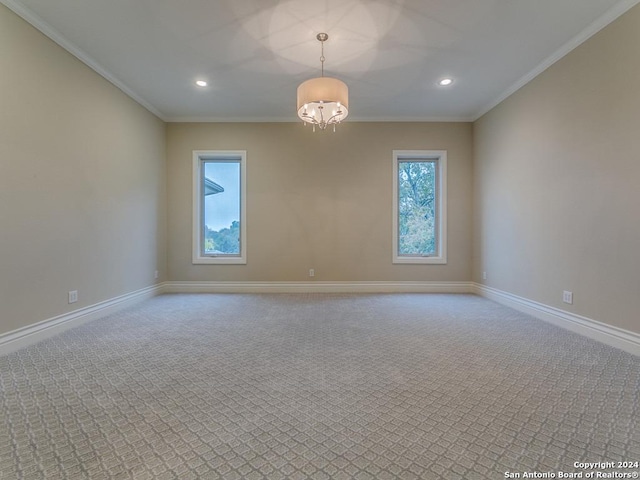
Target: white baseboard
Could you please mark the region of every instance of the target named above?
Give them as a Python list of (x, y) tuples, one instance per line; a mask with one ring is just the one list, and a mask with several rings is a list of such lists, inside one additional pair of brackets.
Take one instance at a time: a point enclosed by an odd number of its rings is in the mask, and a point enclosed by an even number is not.
[(127, 307), (157, 295), (164, 292), (164, 284), (160, 284), (135, 291), (64, 314), (0, 335), (0, 355), (4, 355), (58, 334), (65, 330), (116, 312)]
[(135, 291), (0, 335), (0, 355), (6, 354), (53, 336), (65, 330), (116, 312), (134, 304), (163, 293), (473, 293), (498, 302), (553, 324), (631, 353), (640, 356), (640, 334), (615, 327), (493, 288), (472, 282), (190, 282), (167, 282)]
[(21, 328), (0, 335), (0, 355), (4, 355), (51, 337), (71, 328), (116, 312), (134, 304), (164, 293), (346, 293), (472, 293), (472, 282), (165, 282), (129, 293)]
[(510, 293), (480, 284), (473, 283), (473, 292), (479, 295), (533, 316), (547, 322), (633, 354), (640, 356), (640, 334), (619, 328), (585, 317), (521, 297), (514, 295)]
[(168, 282), (164, 284), (164, 293), (472, 293), (474, 285), (470, 282), (192, 282), (187, 281), (183, 282)]

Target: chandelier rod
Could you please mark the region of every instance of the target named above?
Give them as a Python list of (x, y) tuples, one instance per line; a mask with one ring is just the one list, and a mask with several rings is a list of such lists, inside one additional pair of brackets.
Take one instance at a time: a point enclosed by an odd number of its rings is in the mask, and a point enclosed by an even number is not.
[(328, 38), (328, 34), (324, 33), (319, 33), (316, 38), (321, 42), (321, 55), (320, 59), (321, 63), (321, 76), (324, 77), (324, 64), (325, 60), (324, 51), (324, 43)]

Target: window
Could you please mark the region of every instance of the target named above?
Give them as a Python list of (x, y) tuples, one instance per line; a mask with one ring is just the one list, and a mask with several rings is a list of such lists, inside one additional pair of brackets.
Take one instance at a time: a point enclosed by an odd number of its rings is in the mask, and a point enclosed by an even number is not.
[(246, 151), (193, 151), (193, 264), (246, 264)]
[(393, 263), (415, 263), (446, 264), (446, 151), (407, 151), (395, 150), (393, 154)]

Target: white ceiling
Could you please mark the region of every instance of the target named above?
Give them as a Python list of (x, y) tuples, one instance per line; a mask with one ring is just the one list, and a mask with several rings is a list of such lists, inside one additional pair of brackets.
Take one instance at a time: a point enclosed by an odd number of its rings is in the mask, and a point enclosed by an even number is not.
[[(640, 1), (638, 0), (47, 0), (0, 0), (160, 117), (168, 121), (296, 121), (296, 85), (320, 73), (320, 44), (315, 37), (318, 32), (327, 32), (330, 38), (325, 45), (325, 74), (345, 81), (350, 89), (350, 120), (474, 120), (594, 33)], [(436, 81), (450, 75), (455, 83), (447, 88), (438, 86)], [(210, 85), (203, 89), (194, 85), (196, 79), (206, 79)]]

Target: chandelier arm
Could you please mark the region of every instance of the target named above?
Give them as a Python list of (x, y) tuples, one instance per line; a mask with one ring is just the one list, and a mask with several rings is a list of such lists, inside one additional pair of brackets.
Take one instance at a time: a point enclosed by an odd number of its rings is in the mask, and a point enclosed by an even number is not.
[(319, 114), (314, 116), (310, 115), (307, 111), (303, 111), (300, 117), (305, 123), (310, 123), (319, 126), (323, 131), (329, 125), (333, 125), (341, 123), (342, 119), (340, 118), (345, 112), (341, 109), (337, 111), (325, 120), (323, 112), (325, 112), (323, 108), (318, 107)]
[(304, 120), (306, 119), (310, 121), (308, 123), (316, 124), (318, 123), (315, 117), (308, 115), (310, 114), (305, 113), (302, 115), (302, 119)]
[(341, 123), (341, 120), (336, 120), (335, 121), (336, 117), (340, 117), (342, 114), (342, 112), (337, 112), (336, 114), (331, 116), (327, 121), (326, 123), (328, 124), (332, 124)]

